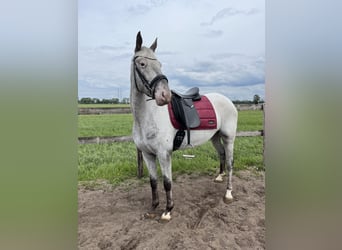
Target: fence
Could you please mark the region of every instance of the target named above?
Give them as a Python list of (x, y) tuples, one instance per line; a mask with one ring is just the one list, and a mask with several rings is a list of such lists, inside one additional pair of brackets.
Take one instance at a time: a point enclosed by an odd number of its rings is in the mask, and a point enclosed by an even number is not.
[[(78, 113), (80, 115), (92, 115), (111, 114), (122, 114), (131, 113), (131, 111), (130, 107), (113, 107), (109, 108), (79, 108)], [(246, 110), (258, 110), (262, 109), (264, 104), (237, 104), (235, 105), (237, 109), (237, 110), (241, 111)]]
[(131, 109), (128, 107), (122, 107), (118, 108), (79, 108), (78, 113), (80, 115), (93, 115), (110, 114), (120, 114), (131, 113)]
[[(263, 110), (263, 130), (255, 131), (237, 131), (236, 137), (240, 137), (263, 136), (263, 154), (265, 157), (265, 110), (266, 104), (255, 104), (251, 105), (247, 104), (237, 104), (236, 107), (239, 111), (248, 110)], [(132, 136), (107, 136), (103, 137), (78, 137), (78, 143), (83, 144), (90, 144), (109, 143), (129, 141), (133, 141)], [(131, 113), (131, 109), (129, 107), (125, 108), (79, 108), (78, 115), (88, 115), (109, 114), (114, 114)], [(137, 172), (138, 177), (141, 178), (143, 174), (143, 159), (141, 151), (137, 149), (137, 163), (138, 167)]]

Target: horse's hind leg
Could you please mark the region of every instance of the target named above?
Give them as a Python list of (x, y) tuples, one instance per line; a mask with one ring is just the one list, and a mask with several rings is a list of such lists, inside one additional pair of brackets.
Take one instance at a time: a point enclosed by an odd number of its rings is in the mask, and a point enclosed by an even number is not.
[(224, 201), (225, 203), (229, 203), (233, 201), (232, 190), (232, 176), (234, 160), (233, 157), (234, 144), (235, 136), (229, 136), (231, 137), (226, 136), (222, 136), (222, 141), (223, 141), (226, 158), (227, 168), (228, 175), (227, 182), (227, 188), (226, 193), (224, 197)]
[(220, 160), (220, 170), (219, 174), (215, 179), (214, 181), (217, 182), (223, 182), (223, 177), (225, 174), (224, 172), (226, 159), (225, 152), (225, 150), (222, 144), (221, 139), (219, 132), (215, 134), (211, 140), (213, 145), (218, 153)]
[(156, 160), (156, 156), (152, 154), (148, 154), (143, 152), (143, 156), (149, 172), (151, 189), (152, 191), (152, 204), (151, 211), (155, 210), (155, 209), (159, 204), (159, 198), (157, 188), (157, 171)]

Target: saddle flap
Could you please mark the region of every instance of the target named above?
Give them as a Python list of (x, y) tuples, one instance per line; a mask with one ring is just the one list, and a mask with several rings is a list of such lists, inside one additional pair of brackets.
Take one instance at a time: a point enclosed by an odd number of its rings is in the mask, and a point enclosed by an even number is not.
[(200, 121), (198, 113), (191, 99), (184, 99), (182, 100), (184, 104), (183, 106), (185, 115), (186, 123), (187, 127), (190, 128), (195, 128), (199, 126), (200, 125)]
[(193, 103), (192, 99), (184, 99), (176, 95), (173, 95), (172, 98), (171, 105), (172, 103), (172, 108), (176, 117), (176, 118), (181, 124), (184, 128), (195, 128), (199, 126), (200, 124), (200, 119), (197, 111)]

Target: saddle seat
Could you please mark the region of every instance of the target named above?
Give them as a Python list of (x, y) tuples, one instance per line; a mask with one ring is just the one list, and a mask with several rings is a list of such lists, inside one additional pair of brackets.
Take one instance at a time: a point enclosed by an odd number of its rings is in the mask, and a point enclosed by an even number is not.
[(192, 99), (194, 101), (200, 100), (201, 98), (200, 94), (199, 93), (199, 89), (198, 87), (194, 87), (189, 89), (186, 91), (187, 92), (181, 93), (175, 90), (172, 90), (172, 93), (176, 95), (181, 98), (186, 99)]

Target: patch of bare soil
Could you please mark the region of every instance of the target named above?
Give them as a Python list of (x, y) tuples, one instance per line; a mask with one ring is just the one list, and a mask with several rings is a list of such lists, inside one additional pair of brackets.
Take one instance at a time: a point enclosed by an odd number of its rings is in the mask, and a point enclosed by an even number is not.
[[(238, 171), (233, 177), (233, 188), (234, 202), (228, 205), (223, 202), (226, 187), (226, 183), (215, 183), (212, 176), (202, 176), (184, 175), (177, 177), (173, 184), (173, 195), (175, 206), (172, 212), (172, 220), (166, 223), (159, 222), (159, 218), (146, 219), (144, 215), (149, 209), (151, 204), (151, 192), (149, 183), (143, 184), (136, 183), (129, 185), (122, 185), (112, 189), (105, 185), (95, 190), (90, 190), (84, 186), (80, 185), (78, 193), (79, 205), (79, 218), (78, 241), (79, 249), (225, 249), (265, 249), (265, 187), (264, 172)], [(159, 190), (160, 203), (158, 212), (161, 214), (166, 205), (165, 196), (162, 183), (159, 182), (158, 190)]]

